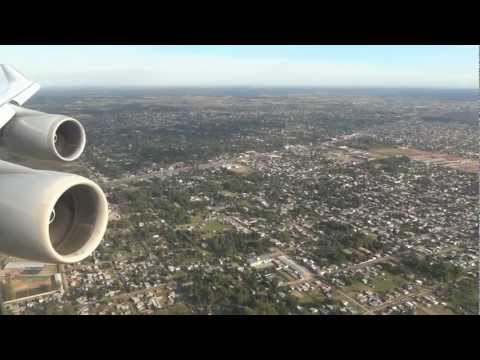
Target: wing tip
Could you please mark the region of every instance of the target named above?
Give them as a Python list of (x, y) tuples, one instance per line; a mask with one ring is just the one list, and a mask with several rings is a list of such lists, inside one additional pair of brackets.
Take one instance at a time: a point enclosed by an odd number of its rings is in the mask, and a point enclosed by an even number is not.
[(21, 82), (30, 81), (13, 66), (8, 64), (0, 64), (0, 68), (1, 67), (6, 78), (8, 82)]
[(0, 68), (1, 68), (9, 85), (8, 85), (11, 90), (11, 95), (9, 98), (9, 102), (13, 102), (19, 105), (22, 105), (37, 92), (40, 88), (39, 84), (28, 79), (11, 65), (5, 64), (0, 64)]

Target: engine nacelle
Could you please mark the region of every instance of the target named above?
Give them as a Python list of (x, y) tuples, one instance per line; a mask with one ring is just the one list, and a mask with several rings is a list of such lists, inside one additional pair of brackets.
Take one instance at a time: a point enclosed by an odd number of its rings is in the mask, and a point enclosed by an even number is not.
[(1, 186), (0, 191), (0, 251), (12, 256), (48, 263), (74, 263), (82, 260), (91, 254), (100, 243), (106, 230), (108, 219), (108, 206), (106, 198), (103, 192), (97, 184), (83, 177), (77, 175), (50, 171), (39, 171), (0, 161)]
[(25, 155), (40, 159), (51, 160), (60, 160), (68, 162), (76, 160), (83, 152), (86, 141), (86, 137), (84, 129), (80, 122), (72, 118), (62, 115), (54, 115), (28, 109), (13, 105), (10, 105), (16, 112), (15, 116), (7, 123), (3, 129), (3, 142), (5, 147), (9, 150), (18, 154)]

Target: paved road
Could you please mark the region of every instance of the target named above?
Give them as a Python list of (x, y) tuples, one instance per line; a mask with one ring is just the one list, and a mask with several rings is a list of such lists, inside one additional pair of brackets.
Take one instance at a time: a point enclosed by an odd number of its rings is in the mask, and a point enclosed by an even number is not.
[(163, 292), (168, 284), (161, 284), (163, 285), (146, 288), (145, 288), (137, 290), (131, 292), (121, 293), (117, 295), (112, 296), (108, 296), (99, 301), (105, 300), (109, 300), (111, 301), (118, 300), (126, 300), (132, 296), (143, 294), (149, 292), (162, 290)]
[(360, 303), (342, 291), (338, 289), (336, 289), (337, 293), (338, 293), (349, 301), (362, 309), (363, 311), (368, 312), (369, 310), (366, 306)]
[[(166, 170), (154, 172), (149, 174), (140, 175), (105, 181), (108, 185), (113, 186), (125, 183), (142, 180), (147, 180), (153, 178), (159, 178), (163, 179), (167, 177), (176, 175), (180, 173), (190, 171), (194, 168), (189, 166), (188, 167), (178, 168), (171, 171)], [(230, 162), (225, 160), (220, 160), (216, 161), (213, 161), (197, 165), (198, 169), (203, 170), (223, 165)], [(321, 144), (317, 145), (317, 147), (328, 144), (334, 144), (335, 142), (351, 138), (359, 135), (362, 133), (356, 133), (339, 137), (335, 140), (327, 141)]]
[(369, 260), (365, 262), (347, 267), (347, 269), (352, 270), (360, 269), (361, 268), (370, 266), (375, 264), (378, 263), (384, 262), (388, 260), (392, 260), (394, 258), (391, 256), (386, 256), (375, 259)]
[(346, 271), (355, 270), (373, 265), (377, 263), (385, 262), (385, 261), (394, 259), (394, 257), (389, 255), (387, 256), (379, 257), (379, 258), (366, 261), (366, 262), (351, 265), (344, 268), (341, 268), (333, 272), (328, 274), (329, 275), (337, 274), (341, 271)]
[[(178, 168), (171, 171), (166, 170), (154, 172), (149, 174), (139, 175), (117, 179), (109, 180), (105, 182), (109, 185), (113, 186), (125, 183), (142, 180), (147, 180), (153, 178), (159, 178), (163, 179), (167, 177), (176, 175), (180, 173), (190, 171), (194, 168), (189, 166), (188, 167)], [(223, 165), (230, 162), (225, 160), (220, 160), (216, 161), (213, 161), (197, 165), (198, 169), (203, 170)], [(320, 146), (326, 144), (332, 144), (338, 141), (354, 137), (359, 135), (361, 133), (354, 133), (354, 134), (342, 136), (337, 139), (333, 141), (327, 141), (317, 146)]]
[[(106, 181), (109, 186), (113, 186), (117, 185), (131, 182), (135, 181), (146, 180), (154, 178), (164, 179), (168, 177), (177, 175), (184, 172), (188, 172), (194, 169), (189, 166), (185, 167), (177, 168), (171, 171), (166, 170), (153, 172), (148, 174), (139, 175)], [(198, 169), (203, 170), (223, 165), (226, 162), (222, 160), (223, 161), (218, 161), (210, 162), (198, 165)]]

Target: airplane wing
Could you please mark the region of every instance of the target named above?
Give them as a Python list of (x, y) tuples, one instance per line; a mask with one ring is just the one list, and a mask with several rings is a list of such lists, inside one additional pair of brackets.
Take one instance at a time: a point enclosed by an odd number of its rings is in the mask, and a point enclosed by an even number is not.
[(0, 93), (0, 130), (15, 114), (15, 110), (8, 104), (12, 103), (18, 105), (22, 105), (36, 93), (40, 88), (39, 84), (29, 80), (11, 66), (2, 64), (0, 68), (3, 72), (5, 78), (7, 82), (7, 89), (2, 93)]
[(0, 107), (0, 129), (15, 115), (15, 111), (9, 104), (5, 104), (1, 106)]

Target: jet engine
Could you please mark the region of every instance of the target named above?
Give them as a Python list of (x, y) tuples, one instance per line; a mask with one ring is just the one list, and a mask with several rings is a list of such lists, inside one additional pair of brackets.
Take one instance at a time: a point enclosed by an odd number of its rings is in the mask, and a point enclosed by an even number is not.
[(77, 175), (50, 171), (35, 170), (14, 164), (0, 161), (0, 174), (1, 178), (0, 195), (0, 251), (9, 255), (49, 263), (74, 263), (82, 260), (91, 254), (100, 243), (106, 230), (108, 219), (108, 207), (106, 198), (100, 187), (93, 182), (83, 177)]
[[(99, 245), (106, 231), (108, 219), (108, 204), (104, 193), (97, 184), (81, 176), (61, 172), (36, 170), (0, 160), (0, 252), (13, 256), (46, 263), (76, 263), (88, 257)], [(4, 75), (7, 85), (0, 94), (0, 141), (9, 151), (35, 159), (54, 160), (69, 162), (76, 160), (82, 153), (85, 147), (86, 137), (83, 126), (76, 120), (67, 116), (49, 114), (21, 107), (40, 89), (40, 85), (28, 79), (10, 65), (0, 64), (0, 72)]]
[(86, 141), (86, 137), (84, 129), (80, 122), (72, 118), (62, 115), (54, 115), (32, 110), (11, 104), (11, 106), (15, 112), (15, 116), (6, 124), (2, 130), (3, 134), (3, 145), (10, 151), (21, 155), (25, 155), (47, 160), (59, 160), (68, 162), (76, 160), (82, 153), (84, 149)]

